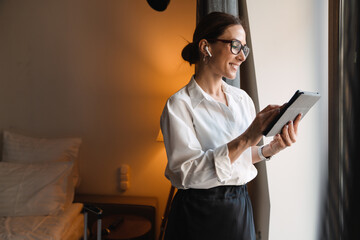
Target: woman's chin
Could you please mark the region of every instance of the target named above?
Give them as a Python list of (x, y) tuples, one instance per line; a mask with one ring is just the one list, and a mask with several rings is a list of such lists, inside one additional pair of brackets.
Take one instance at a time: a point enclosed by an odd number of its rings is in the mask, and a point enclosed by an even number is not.
[(228, 74), (224, 76), (226, 78), (230, 80), (234, 80), (236, 77), (236, 73), (234, 74)]

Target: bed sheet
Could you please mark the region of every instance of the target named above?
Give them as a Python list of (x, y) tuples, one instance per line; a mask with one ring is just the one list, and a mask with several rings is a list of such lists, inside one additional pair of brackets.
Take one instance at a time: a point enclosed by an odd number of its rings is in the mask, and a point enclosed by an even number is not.
[[(80, 233), (82, 236), (83, 226), (83, 218), (81, 212), (83, 205), (80, 203), (73, 203), (62, 213), (56, 216), (37, 216), (15, 217), (0, 217), (0, 240), (64, 240), (68, 236), (78, 235), (73, 232)], [(79, 228), (75, 229), (77, 224)]]
[(65, 231), (61, 239), (68, 240), (77, 240), (81, 239), (84, 235), (84, 218), (83, 214), (79, 214), (72, 223), (72, 224), (66, 233)]

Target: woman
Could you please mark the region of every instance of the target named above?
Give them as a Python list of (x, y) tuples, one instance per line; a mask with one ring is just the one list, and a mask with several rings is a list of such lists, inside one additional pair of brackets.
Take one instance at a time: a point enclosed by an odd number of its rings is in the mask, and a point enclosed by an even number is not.
[(168, 159), (165, 175), (178, 190), (173, 200), (165, 234), (165, 239), (174, 240), (178, 239), (185, 240), (213, 239), (230, 240), (255, 240), (255, 233), (251, 203), (247, 192), (246, 183), (252, 180), (257, 175), (257, 171), (253, 164), (260, 161), (268, 159), (296, 141), (297, 129), (301, 116), (297, 117), (294, 123), (290, 122), (283, 128), (281, 134), (276, 135), (270, 143), (260, 147), (256, 146), (262, 137), (262, 133), (266, 127), (279, 112), (281, 107), (276, 105), (269, 105), (256, 115), (254, 105), (250, 97), (244, 91), (226, 84), (221, 77), (234, 79), (241, 63), (245, 61), (250, 49), (246, 45), (246, 37), (244, 29), (237, 17), (224, 13), (214, 12), (204, 17), (199, 23), (195, 30), (193, 37), (193, 42), (188, 44), (182, 51), (183, 58), (191, 64), (196, 64), (196, 72), (187, 85), (169, 98), (161, 116), (161, 126)]

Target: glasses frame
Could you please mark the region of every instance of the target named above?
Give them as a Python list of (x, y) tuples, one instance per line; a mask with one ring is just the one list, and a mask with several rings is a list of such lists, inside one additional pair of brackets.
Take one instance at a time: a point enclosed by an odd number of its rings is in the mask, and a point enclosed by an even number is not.
[[(230, 50), (232, 54), (236, 55), (240, 54), (241, 51), (243, 51), (243, 53), (246, 59), (248, 57), (250, 53), (250, 48), (245, 44), (244, 46), (239, 40), (233, 39), (235, 40), (218, 39), (208, 39), (209, 42), (214, 41), (220, 41), (226, 43), (230, 43)], [(234, 51), (234, 46), (237, 46), (233, 43), (239, 43), (240, 45), (240, 49), (236, 54)]]

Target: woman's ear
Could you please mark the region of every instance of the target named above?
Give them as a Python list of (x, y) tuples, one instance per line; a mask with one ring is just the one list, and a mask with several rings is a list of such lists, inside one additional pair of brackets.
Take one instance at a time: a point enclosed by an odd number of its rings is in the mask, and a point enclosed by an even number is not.
[(199, 49), (203, 55), (203, 56), (207, 56), (212, 57), (211, 50), (211, 48), (209, 44), (206, 39), (203, 39), (199, 41)]

